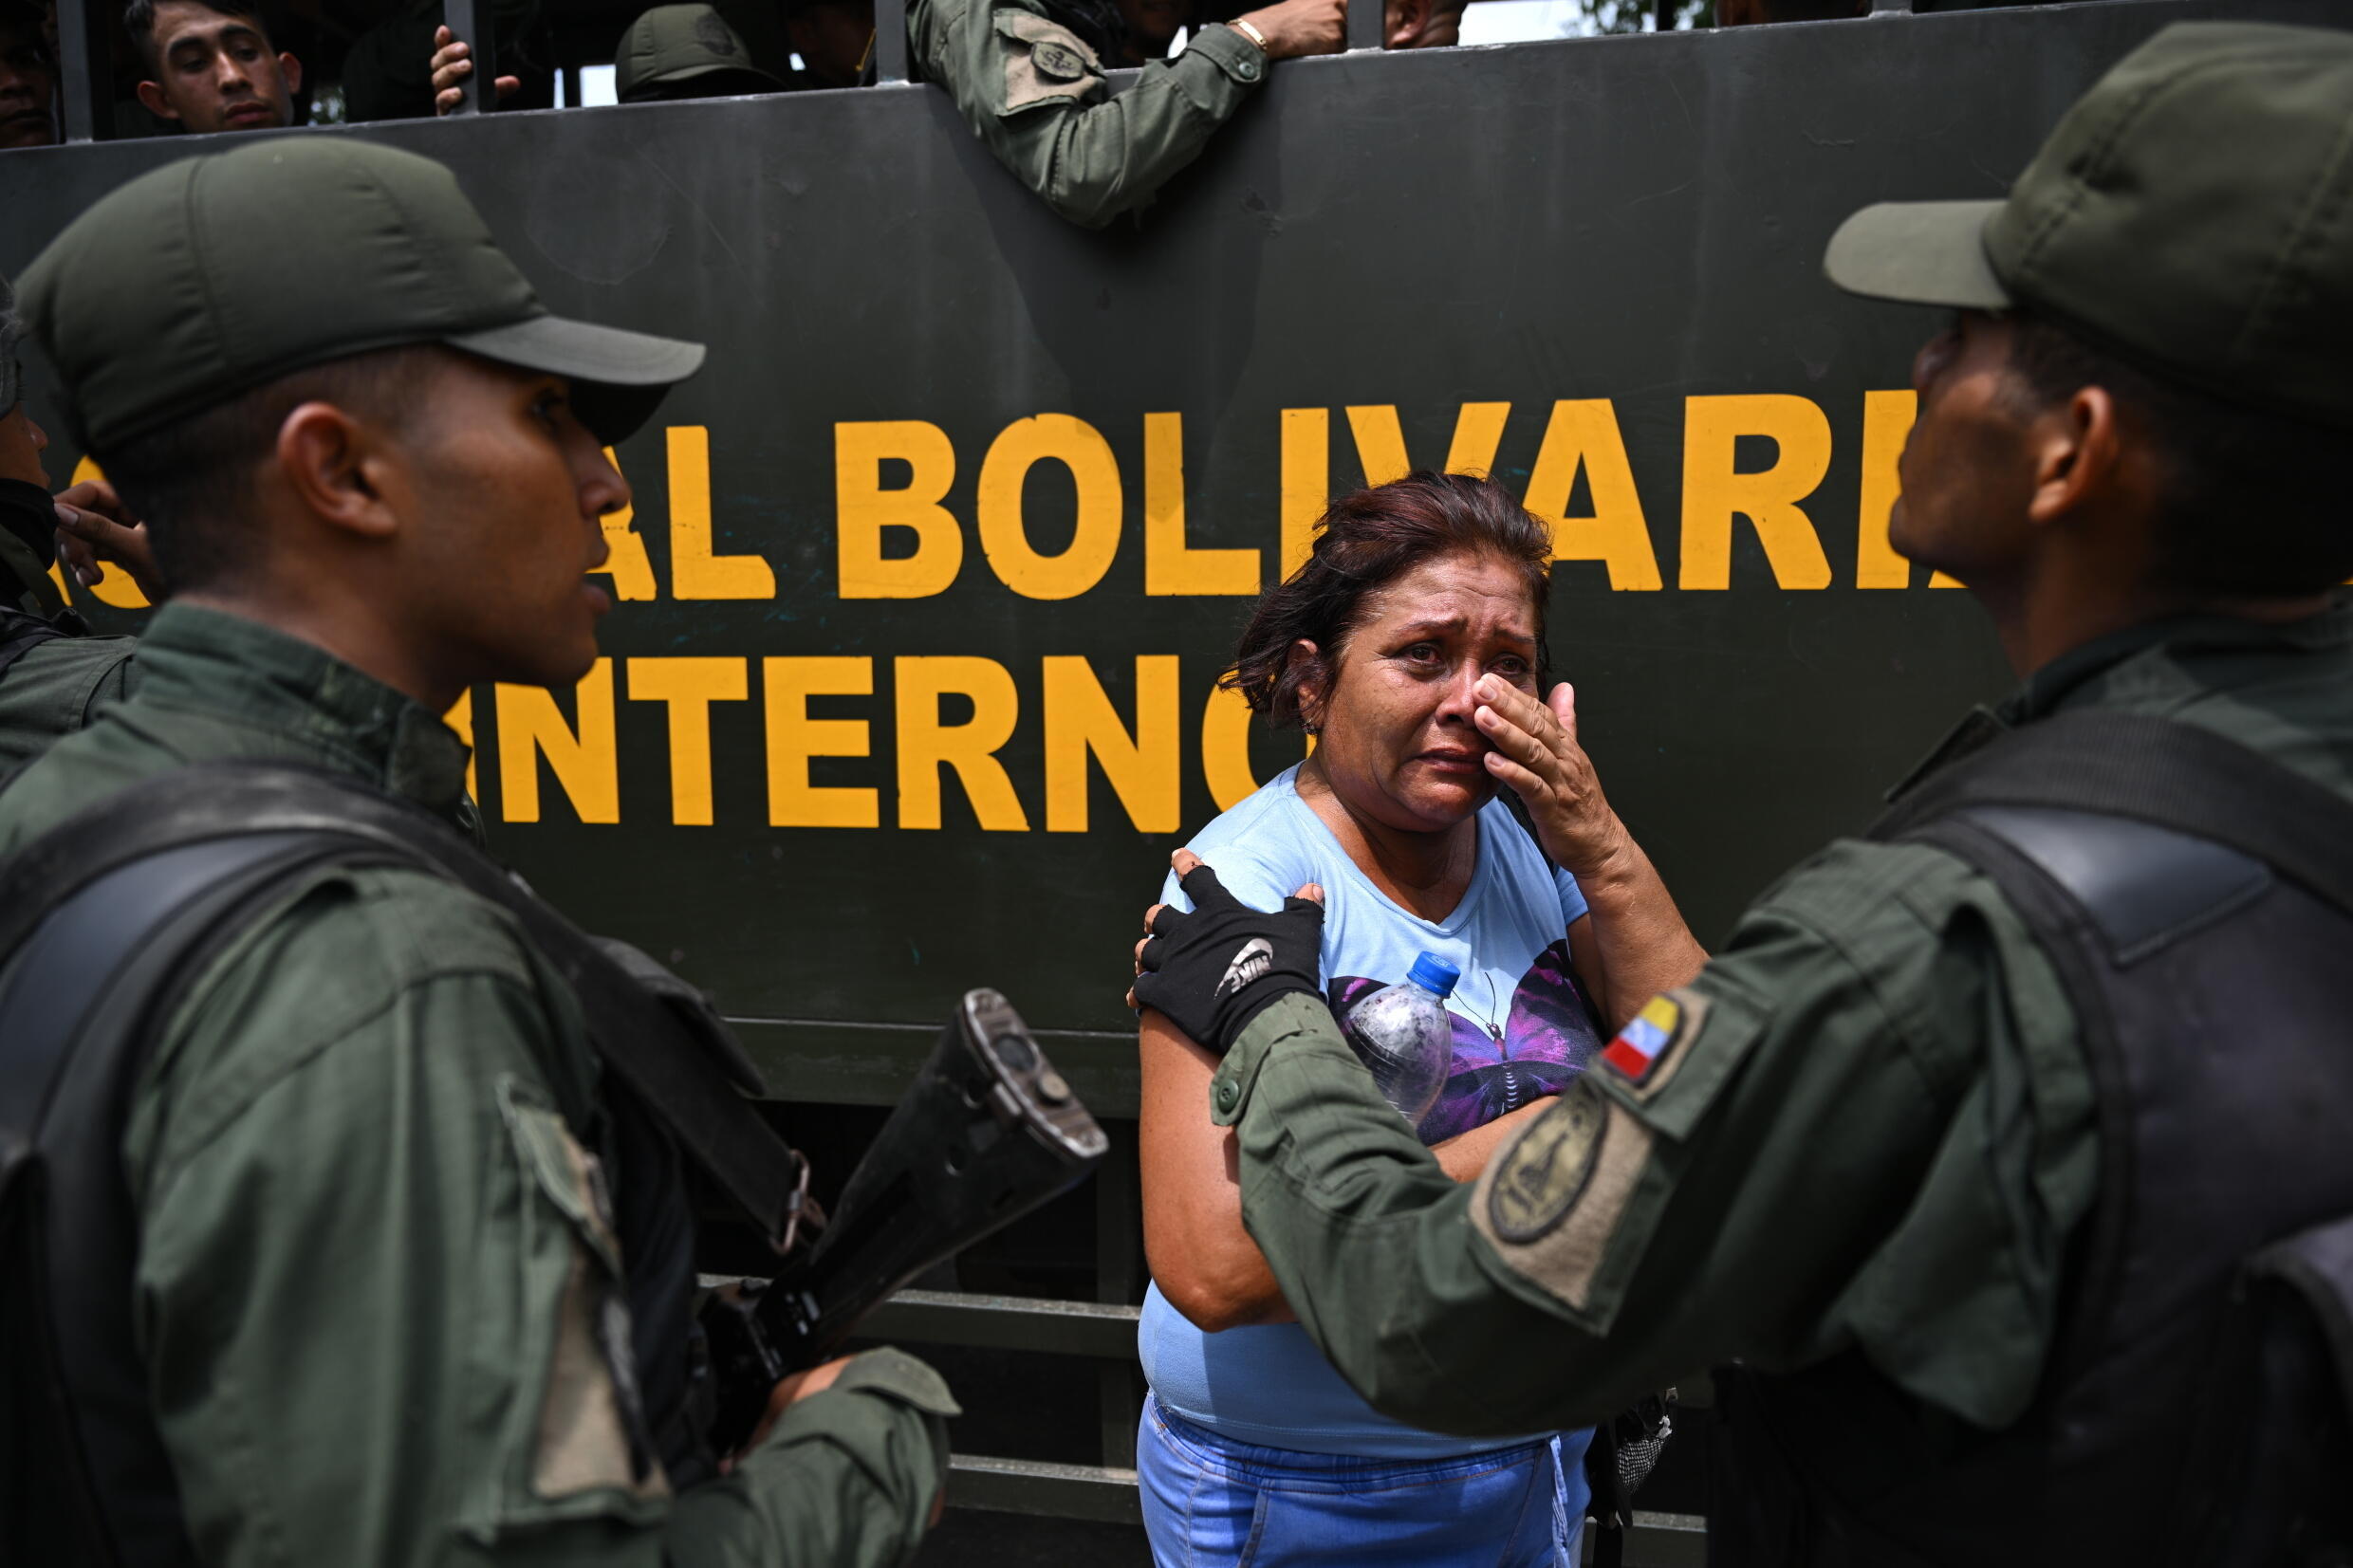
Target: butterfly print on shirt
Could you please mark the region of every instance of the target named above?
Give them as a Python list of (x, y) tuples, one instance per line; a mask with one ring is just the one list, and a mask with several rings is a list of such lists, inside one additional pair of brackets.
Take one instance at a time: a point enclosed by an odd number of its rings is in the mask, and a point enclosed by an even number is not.
[[(1428, 1145), (1474, 1129), (1547, 1095), (1561, 1094), (1587, 1065), (1601, 1046), (1590, 1006), (1571, 970), (1567, 944), (1563, 939), (1541, 952), (1517, 986), (1500, 1034), (1451, 1010), (1453, 1065), (1439, 1097), (1416, 1131)], [(1327, 999), (1335, 1016), (1343, 1018), (1358, 1000), (1391, 982), (1343, 975), (1328, 985)]]

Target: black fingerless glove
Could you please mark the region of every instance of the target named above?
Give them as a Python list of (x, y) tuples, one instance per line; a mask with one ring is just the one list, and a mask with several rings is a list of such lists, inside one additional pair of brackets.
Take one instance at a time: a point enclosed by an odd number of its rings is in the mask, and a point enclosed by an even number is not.
[(1265, 913), (1247, 907), (1222, 887), (1214, 870), (1204, 862), (1183, 877), (1180, 885), (1195, 908), (1189, 913), (1164, 905), (1139, 957), (1141, 970), (1133, 986), (1138, 1004), (1163, 1014), (1195, 1042), (1222, 1057), (1257, 1014), (1284, 995), (1298, 992), (1320, 997), (1321, 905), (1306, 898), (1288, 897), (1278, 912)]

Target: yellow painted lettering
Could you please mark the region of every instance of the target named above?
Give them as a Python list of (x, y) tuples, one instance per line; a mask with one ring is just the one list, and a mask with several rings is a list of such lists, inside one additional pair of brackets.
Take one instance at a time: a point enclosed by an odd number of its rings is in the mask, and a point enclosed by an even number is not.
[(870, 695), (873, 690), (874, 660), (864, 656), (767, 657), (763, 661), (769, 821), (778, 827), (875, 828), (880, 825), (879, 790), (871, 787), (816, 786), (810, 781), (810, 760), (815, 757), (864, 757), (870, 755), (870, 727), (866, 719), (811, 719), (807, 700), (814, 695)]
[[(994, 753), (1010, 738), (1018, 718), (1018, 695), (1010, 673), (998, 662), (978, 656), (902, 656), (894, 660), (899, 828), (938, 829), (942, 822), (941, 768), (954, 768), (984, 831), (1027, 831), (1028, 822), (1005, 768)], [(952, 692), (968, 698), (975, 710), (970, 721), (955, 725), (942, 723), (939, 699)]]
[(1310, 556), (1317, 525), (1329, 503), (1329, 423), (1327, 408), (1281, 410), (1280, 477), (1280, 539), (1283, 580), (1288, 581)]
[[(1683, 589), (1728, 589), (1732, 516), (1747, 516), (1758, 538), (1777, 583), (1785, 589), (1820, 589), (1828, 586), (1832, 575), (1811, 520), (1799, 505), (1821, 485), (1831, 459), (1831, 427), (1820, 407), (1803, 397), (1766, 394), (1693, 397), (1687, 399), (1683, 471), (1682, 540), (1678, 582)], [(1779, 451), (1771, 467), (1750, 473), (1737, 470), (1735, 452), (1742, 434), (1771, 437)]]
[(479, 803), (478, 769), (476, 757), (473, 751), (474, 742), (472, 720), (472, 692), (470, 689), (461, 693), (456, 703), (443, 715), (443, 721), (469, 748), (467, 770), (466, 790), (469, 799)]
[(1445, 472), (1489, 476), (1491, 472), (1511, 406), (1509, 402), (1473, 402), (1460, 405), (1445, 466)]
[[(1345, 410), (1366, 486), (1377, 486), (1400, 478), (1413, 469), (1395, 405), (1358, 405)], [(1445, 472), (1487, 474), (1491, 470), (1510, 409), (1510, 402), (1476, 402), (1460, 404), (1446, 461)]]
[(1411, 469), (1398, 412), (1394, 405), (1362, 405), (1346, 407), (1345, 412), (1366, 487), (1378, 486), (1404, 476)]
[[(1016, 594), (1039, 600), (1066, 600), (1084, 593), (1102, 579), (1116, 555), (1121, 527), (1122, 495), (1119, 469), (1107, 442), (1090, 424), (1067, 415), (1047, 414), (1014, 421), (991, 444), (978, 478), (975, 512), (978, 537), (992, 570)], [(1022, 500), (1027, 475), (1036, 463), (1051, 459), (1067, 468), (1077, 492), (1076, 525), (1070, 544), (1058, 555), (1041, 555), (1029, 546)]]
[[(1659, 590), (1663, 582), (1613, 406), (1608, 399), (1566, 399), (1555, 401), (1529, 482), (1523, 505), (1552, 526), (1554, 560), (1604, 562), (1613, 591)], [(1593, 515), (1572, 518), (1566, 515), (1580, 469), (1585, 473), (1593, 506)]]
[[(593, 570), (612, 576), (615, 599), (624, 601), (653, 600), (658, 597), (658, 584), (643, 540), (634, 529), (634, 507), (625, 505), (618, 510), (604, 515), (600, 520), (610, 552), (606, 563)], [(604, 449), (604, 455), (619, 472), (618, 456), (610, 447)]]
[(1260, 586), (1260, 551), (1250, 548), (1195, 548), (1187, 544), (1181, 415), (1176, 413), (1151, 413), (1144, 415), (1144, 591), (1147, 596), (1252, 595)]
[[(921, 420), (837, 423), (835, 427), (836, 451), (838, 595), (844, 599), (924, 598), (939, 594), (953, 584), (963, 563), (964, 539), (959, 524), (941, 503), (954, 479), (955, 460), (951, 439), (936, 426)], [(883, 555), (884, 529), (906, 528), (916, 536), (913, 554), (888, 558)], [(888, 459), (906, 462), (912, 474), (906, 487), (887, 489), (881, 486), (881, 464)]]
[(1221, 686), (1213, 689), (1203, 711), (1200, 735), (1203, 774), (1213, 799), (1220, 811), (1229, 810), (1260, 787), (1252, 773), (1250, 755), (1250, 735), (1252, 712), (1240, 692)]
[(671, 519), (671, 571), (674, 596), (680, 600), (762, 600), (775, 597), (775, 582), (770, 565), (758, 554), (715, 555), (707, 427), (680, 426), (667, 430)]
[(748, 663), (742, 657), (666, 656), (628, 659), (628, 695), (631, 701), (659, 701), (667, 706), (673, 824), (679, 825), (711, 825), (713, 821), (713, 782), (710, 730), (710, 705), (715, 701), (744, 701), (748, 691)]
[[(121, 568), (99, 562), (100, 579), (88, 591), (100, 601), (111, 607), (121, 609), (143, 609), (150, 607), (150, 602), (129, 573)], [(90, 457), (83, 456), (77, 464), (69, 483), (76, 485), (103, 478), (102, 470)], [(63, 593), (65, 588), (65, 579), (52, 568)]]
[(619, 821), (618, 757), (612, 660), (600, 657), (577, 688), (578, 731), (567, 723), (550, 692), (544, 688), (500, 684), (494, 692), (504, 820), (516, 823), (541, 821), (538, 761), (543, 754), (582, 823), (611, 823)]
[(1047, 832), (1083, 832), (1088, 829), (1088, 758), (1094, 756), (1138, 832), (1175, 833), (1181, 825), (1179, 795), (1178, 703), (1179, 658), (1176, 655), (1143, 655), (1136, 658), (1136, 726), (1132, 737), (1084, 656), (1048, 656), (1043, 660), (1046, 823)]

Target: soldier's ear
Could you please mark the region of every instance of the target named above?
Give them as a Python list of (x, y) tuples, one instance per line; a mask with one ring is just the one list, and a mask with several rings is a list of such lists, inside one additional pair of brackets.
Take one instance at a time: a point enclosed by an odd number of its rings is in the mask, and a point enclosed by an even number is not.
[(2082, 513), (2129, 488), (2115, 398), (2104, 387), (2084, 385), (2029, 427), (2027, 436), (2034, 467), (2033, 485), (2028, 507), (2029, 521), (2041, 527)]
[(280, 425), (273, 453), (284, 490), (315, 521), (343, 534), (371, 539), (387, 539), (398, 531), (402, 521), (396, 497), (402, 487), (398, 455), (388, 447), (382, 429), (326, 400), (310, 400), (290, 411)]
[(182, 118), (177, 110), (171, 105), (158, 82), (141, 81), (137, 84), (136, 94), (139, 101), (150, 113), (162, 120), (176, 122)]

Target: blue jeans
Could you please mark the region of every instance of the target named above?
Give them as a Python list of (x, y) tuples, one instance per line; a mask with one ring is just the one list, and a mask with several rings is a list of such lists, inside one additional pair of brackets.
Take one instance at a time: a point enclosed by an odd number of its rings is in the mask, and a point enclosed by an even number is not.
[(1454, 1459), (1399, 1461), (1305, 1452), (1239, 1443), (1218, 1436), (1165, 1411), (1148, 1396), (1139, 1429), (1138, 1464), (1143, 1513), (1157, 1568), (1292, 1568), (1309, 1563), (1340, 1568), (1574, 1568), (1580, 1519), (1571, 1519), (1558, 1439)]

